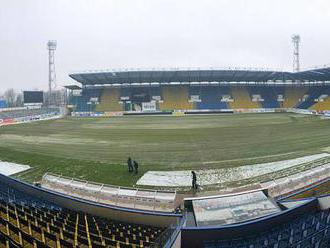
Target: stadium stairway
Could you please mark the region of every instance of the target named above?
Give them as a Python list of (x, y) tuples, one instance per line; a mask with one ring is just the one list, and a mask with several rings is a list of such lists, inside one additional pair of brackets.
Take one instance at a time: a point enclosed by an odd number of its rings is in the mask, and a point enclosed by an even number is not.
[(187, 86), (165, 86), (163, 87), (162, 88), (162, 98), (163, 102), (161, 103), (160, 104), (160, 109), (163, 110), (189, 110), (193, 109), (194, 105), (194, 104), (189, 102), (189, 91)]
[(28, 247), (41, 248), (56, 247), (60, 248), (87, 247), (119, 247), (130, 248), (148, 247), (153, 246), (155, 241), (162, 233), (165, 229), (150, 226), (125, 223), (90, 215), (84, 213), (58, 207), (50, 203), (31, 197), (24, 193), (20, 192), (0, 183), (0, 247)]
[[(276, 96), (276, 102), (278, 97), (280, 95), (282, 95), (284, 100), (285, 95), (285, 87), (281, 86), (275, 86), (277, 87), (272, 87), (273, 91)], [(281, 109), (283, 106), (283, 102), (277, 102), (278, 105)]]
[(309, 88), (305, 87), (285, 87), (284, 96), (283, 108), (292, 108), (296, 107), (299, 103), (299, 102), (307, 92)]
[(260, 107), (258, 103), (256, 102), (252, 102), (251, 98), (248, 91), (246, 87), (231, 87), (231, 94), (234, 100), (234, 101), (229, 103), (231, 109), (249, 109), (258, 108)]
[(321, 87), (311, 87), (307, 92), (308, 97), (305, 101), (301, 101), (297, 106), (297, 108), (304, 109), (308, 109), (312, 107), (316, 102), (315, 99), (317, 99), (321, 94), (322, 96), (323, 88)]
[(209, 86), (211, 87), (202, 87), (200, 90), (200, 97), (201, 101), (196, 104), (197, 109), (227, 109), (228, 107), (227, 103), (225, 102), (221, 102), (222, 95), (230, 95), (230, 93), (229, 88), (225, 87)]
[(120, 89), (116, 88), (112, 88), (110, 89), (104, 89), (100, 98), (100, 102), (96, 107), (96, 111), (102, 112), (111, 111), (121, 111), (123, 110), (123, 106), (119, 103), (120, 99)]

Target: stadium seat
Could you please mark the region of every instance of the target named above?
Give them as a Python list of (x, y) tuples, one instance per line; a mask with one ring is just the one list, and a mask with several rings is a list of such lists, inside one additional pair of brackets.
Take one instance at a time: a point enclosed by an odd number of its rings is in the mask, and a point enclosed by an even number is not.
[(257, 103), (259, 102), (253, 102), (251, 99), (251, 97), (247, 88), (248, 87), (238, 87), (234, 86), (236, 87), (231, 87), (231, 94), (234, 100), (233, 102), (230, 102), (230, 108), (235, 109), (249, 109), (258, 108), (261, 106)]
[(189, 94), (188, 87), (186, 86), (164, 86), (162, 89), (162, 97), (163, 103), (160, 103), (160, 109), (163, 110), (188, 110), (193, 109), (193, 103), (189, 103)]
[(298, 87), (288, 86), (284, 88), (286, 89), (285, 90), (284, 97), (283, 108), (293, 108), (297, 106), (302, 98), (307, 93), (308, 89), (307, 87), (297, 86)]
[(300, 101), (298, 105), (297, 104), (297, 108), (303, 109), (307, 109), (312, 107), (316, 102), (315, 100), (321, 95), (323, 94), (324, 88), (322, 87), (310, 87), (307, 92), (306, 95), (308, 95), (307, 99), (303, 100), (305, 101)]
[(222, 239), (214, 241), (204, 241), (204, 247), (210, 248), (221, 247), (247, 247), (252, 248), (261, 247), (285, 248), (292, 247), (298, 247), (302, 248), (309, 247), (315, 248), (322, 247), (329, 247), (330, 233), (330, 224), (322, 225), (318, 225), (321, 219), (327, 219), (330, 215), (329, 209), (325, 211), (321, 211), (314, 213), (308, 213), (295, 219), (294, 221), (280, 225), (257, 235), (238, 239)]
[[(225, 102), (221, 102), (222, 95), (230, 95), (230, 92), (228, 87), (209, 86), (210, 87), (200, 87), (198, 95), (200, 95), (201, 101), (196, 104), (198, 110), (199, 109), (227, 109), (229, 104)], [(197, 87), (193, 87), (191, 88), (195, 88)], [(193, 93), (194, 92), (190, 93), (193, 94)]]
[(123, 110), (123, 106), (119, 103), (120, 99), (120, 89), (116, 88), (112, 88), (110, 89), (104, 89), (100, 97), (100, 101), (98, 105), (96, 107), (96, 111), (101, 111), (99, 112), (108, 111), (121, 111)]
[(57, 243), (64, 247), (90, 247), (91, 243), (95, 247), (106, 247), (106, 245), (113, 247), (148, 247), (153, 244), (159, 235), (163, 232), (162, 228), (120, 222), (89, 215), (71, 210), (61, 208), (55, 205), (40, 200), (4, 186), (0, 184), (1, 197), (0, 204), (0, 243), (8, 247), (56, 247)]

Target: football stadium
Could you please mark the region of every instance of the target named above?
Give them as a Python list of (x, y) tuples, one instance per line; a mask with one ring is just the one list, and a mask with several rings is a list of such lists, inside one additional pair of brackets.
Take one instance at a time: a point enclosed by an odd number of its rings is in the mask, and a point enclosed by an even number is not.
[[(48, 90), (36, 90), (31, 84), (20, 87), (22, 94), (14, 97), (14, 88), (0, 96), (0, 248), (182, 248), (330, 248), (330, 65), (301, 70), (299, 52), (300, 36), (295, 34), (292, 38), (294, 49), (294, 71), (235, 67), (227, 68), (209, 68), (133, 69), (128, 66), (123, 69), (94, 70), (94, 58), (83, 59), (77, 51), (70, 53), (70, 59), (59, 60), (61, 66), (78, 62), (93, 67), (91, 70), (65, 73), (65, 83), (56, 88), (55, 57), (58, 42), (50, 39), (47, 44), (48, 60)], [(88, 23), (74, 18), (77, 13), (68, 11), (70, 18), (60, 29), (75, 43), (67, 42), (66, 46), (79, 46), (84, 40), (77, 42), (71, 35), (76, 20), (92, 40), (94, 30), (88, 28)], [(81, 6), (74, 6), (78, 12), (88, 10), (91, 17), (93, 10), (86, 7), (81, 0)], [(118, 50), (125, 61), (134, 60), (134, 55), (125, 57), (123, 48)], [(0, 59), (0, 76), (3, 81), (7, 80), (1, 70), (7, 64)], [(61, 5), (59, 9), (66, 15), (66, 9)], [(21, 78), (10, 71), (10, 77)], [(61, 57), (67, 52), (64, 44)], [(102, 34), (98, 39), (106, 39), (106, 34)], [(0, 38), (0, 53), (4, 43)], [(121, 23), (115, 31), (120, 33)], [(38, 56), (34, 53), (32, 58), (38, 60)], [(9, 56), (16, 56), (12, 49)], [(112, 50), (110, 57), (118, 52)], [(127, 44), (123, 37), (120, 42)], [(120, 36), (116, 34), (116, 43)]]
[[(1, 245), (7, 247), (330, 247), (330, 186), (330, 149), (329, 142), (330, 122), (328, 115), (330, 108), (330, 67), (295, 73), (251, 70), (136, 70), (89, 72), (69, 74), (78, 84), (65, 86), (68, 98), (66, 106), (48, 106), (40, 103), (40, 94), (25, 91), (26, 106), (16, 109), (2, 108), (1, 113), (1, 196), (0, 223)], [(130, 173), (127, 163), (128, 156), (139, 162), (139, 167)], [(192, 188), (191, 170), (196, 174), (197, 188)]]

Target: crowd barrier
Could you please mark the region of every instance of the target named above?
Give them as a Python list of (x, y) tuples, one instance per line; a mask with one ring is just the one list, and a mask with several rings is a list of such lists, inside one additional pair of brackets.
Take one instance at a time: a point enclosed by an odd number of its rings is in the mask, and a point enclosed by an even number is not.
[(14, 118), (0, 119), (0, 126), (4, 126), (16, 124), (28, 123), (30, 122), (43, 120), (47, 120), (61, 118), (61, 114), (60, 116), (59, 113), (55, 112), (53, 113), (39, 115), (35, 115), (23, 117)]
[[(315, 115), (320, 113), (314, 110), (289, 108), (256, 108), (254, 109), (219, 109), (201, 110), (195, 109), (197, 110), (192, 110), (170, 111), (132, 111), (110, 112), (72, 112), (70, 116), (77, 117), (110, 117), (128, 115), (179, 115), (204, 114), (212, 114), (235, 113), (286, 113), (284, 112), (302, 114)], [(322, 113), (322, 114), (330, 117), (330, 113)]]
[(123, 187), (115, 186), (80, 180), (48, 173), (44, 175), (41, 182), (41, 186), (44, 188), (69, 195), (95, 202), (100, 203), (136, 209), (147, 210), (152, 211), (173, 212), (177, 206), (177, 196), (175, 191), (162, 191), (142, 189)]

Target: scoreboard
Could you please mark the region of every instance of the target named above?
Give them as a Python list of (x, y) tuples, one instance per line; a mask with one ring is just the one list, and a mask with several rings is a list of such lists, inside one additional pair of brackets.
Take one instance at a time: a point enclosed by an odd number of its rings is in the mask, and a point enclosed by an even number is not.
[(44, 100), (44, 98), (43, 91), (24, 91), (23, 94), (24, 100), (24, 104), (42, 104)]

